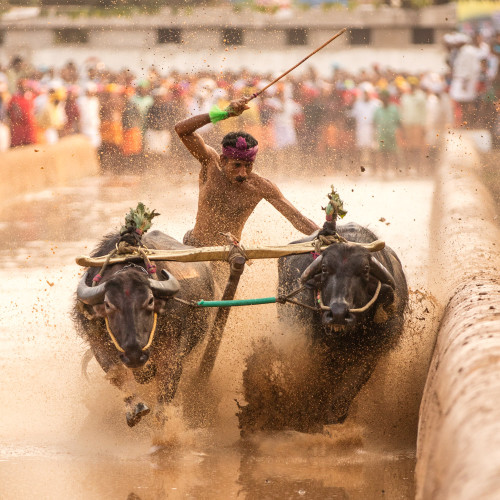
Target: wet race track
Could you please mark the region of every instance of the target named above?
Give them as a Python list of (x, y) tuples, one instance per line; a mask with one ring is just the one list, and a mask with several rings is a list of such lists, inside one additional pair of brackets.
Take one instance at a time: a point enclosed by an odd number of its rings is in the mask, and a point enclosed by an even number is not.
[[(242, 373), (254, 342), (266, 337), (286, 352), (300, 344), (300, 339), (279, 327), (275, 304), (232, 309), (207, 395), (186, 394), (186, 383), (174, 401), (166, 427), (158, 431), (146, 418), (134, 429), (127, 428), (121, 394), (109, 384), (94, 359), (88, 366), (88, 381), (81, 373), (81, 359), (87, 348), (75, 333), (69, 313), (81, 269), (73, 261), (78, 254), (86, 254), (104, 234), (120, 228), (125, 214), (140, 201), (161, 213), (152, 226), (180, 239), (193, 226), (198, 192), (195, 173), (180, 174), (167, 180), (151, 176), (108, 176), (87, 179), (74, 186), (33, 195), (3, 211), (0, 221), (2, 241), (0, 352), (1, 383), (0, 388), (0, 499), (152, 499), (175, 498), (218, 499), (229, 498), (408, 499), (414, 496), (415, 444), (419, 403), (436, 330), (436, 312), (426, 294), (432, 291), (428, 270), (429, 226), (433, 189), (432, 180), (413, 177), (376, 178), (367, 173), (356, 176), (321, 175), (298, 178), (274, 178), (286, 197), (310, 218), (322, 224), (326, 197), (333, 182), (349, 212), (344, 221), (355, 221), (368, 226), (400, 255), (411, 290), (411, 306), (403, 339), (390, 355), (382, 359), (373, 377), (359, 394), (344, 425), (330, 426), (324, 434), (304, 434), (286, 431), (240, 439), (235, 398), (243, 404)], [(243, 245), (283, 244), (301, 235), (267, 203), (261, 203), (249, 220), (243, 235)], [(237, 298), (274, 297), (277, 281), (276, 261), (265, 260), (246, 267)], [(203, 427), (191, 428), (182, 416), (182, 401), (211, 406), (212, 421)]]

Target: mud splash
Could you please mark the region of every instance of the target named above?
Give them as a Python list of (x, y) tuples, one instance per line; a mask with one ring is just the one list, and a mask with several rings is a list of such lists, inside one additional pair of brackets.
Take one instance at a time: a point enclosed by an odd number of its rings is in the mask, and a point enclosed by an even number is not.
[[(243, 392), (247, 405), (239, 405), (239, 423), (243, 435), (262, 429), (284, 430), (291, 429), (303, 432), (331, 432), (339, 425), (322, 425), (335, 416), (329, 412), (340, 375), (336, 373), (334, 361), (329, 350), (323, 350), (309, 341), (308, 331), (286, 332), (295, 339), (280, 348), (268, 338), (260, 339), (255, 342), (252, 353), (246, 360), (243, 376)], [(430, 294), (417, 290), (410, 290), (410, 297), (404, 329), (403, 338), (420, 338), (425, 332), (425, 321), (437, 317), (439, 310), (436, 299)], [(360, 351), (361, 356), (366, 348)]]
[[(104, 498), (108, 499), (207, 498), (405, 498), (412, 498), (416, 422), (423, 383), (433, 342), (435, 320), (418, 305), (418, 329), (409, 328), (398, 346), (382, 362), (359, 395), (347, 421), (323, 434), (303, 434), (295, 432), (259, 433), (243, 441), (239, 435), (235, 398), (243, 403), (242, 382), (245, 360), (252, 352), (254, 343), (264, 338), (280, 349), (294, 349), (298, 337), (279, 328), (274, 305), (233, 309), (209, 386), (200, 394), (192, 390), (188, 379), (197, 366), (194, 357), (175, 401), (166, 428), (159, 430), (146, 420), (132, 430), (125, 424), (122, 395), (108, 384), (94, 360), (88, 366), (90, 384), (81, 375), (81, 359), (87, 347), (76, 337), (68, 314), (80, 272), (73, 263), (75, 255), (87, 252), (103, 234), (120, 226), (124, 214), (140, 200), (161, 212), (157, 227), (180, 239), (194, 221), (197, 187), (188, 173), (171, 179), (167, 188), (151, 177), (117, 176), (86, 180), (76, 186), (31, 196), (1, 216), (0, 233), (7, 245), (0, 250), (5, 266), (0, 272), (3, 286), (0, 292), (0, 366), (2, 373), (0, 396), (5, 410), (0, 415), (0, 497), (10, 499)], [(422, 289), (427, 283), (427, 231), (433, 183), (423, 180), (366, 178), (358, 181), (323, 176), (277, 181), (286, 197), (310, 218), (322, 220), (321, 201), (333, 180), (349, 211), (348, 218), (369, 226), (401, 255), (412, 288)], [(244, 244), (279, 244), (301, 236), (265, 202), (251, 216), (244, 234)], [(244, 298), (275, 295), (277, 276), (275, 262), (259, 261), (245, 270), (238, 296)]]

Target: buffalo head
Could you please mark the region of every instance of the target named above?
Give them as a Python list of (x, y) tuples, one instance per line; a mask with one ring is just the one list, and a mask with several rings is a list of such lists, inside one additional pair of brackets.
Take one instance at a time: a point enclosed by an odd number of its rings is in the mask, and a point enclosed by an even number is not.
[(329, 246), (301, 275), (301, 281), (318, 291), (322, 311), (322, 321), (324, 325), (336, 331), (348, 330), (356, 326), (366, 312), (382, 301), (387, 304), (394, 300), (394, 279), (387, 269), (372, 255), (368, 249), (358, 245), (346, 243), (340, 243)]
[(93, 307), (95, 315), (105, 319), (107, 331), (116, 348), (121, 352), (120, 358), (125, 365), (130, 368), (137, 368), (145, 364), (149, 358), (148, 350), (154, 335), (157, 315), (164, 312), (165, 303), (164, 299), (175, 294), (179, 289), (179, 282), (164, 270), (163, 275), (169, 279), (162, 281), (158, 281), (149, 278), (146, 271), (140, 266), (124, 267), (100, 285), (93, 287), (86, 285), (87, 273), (81, 278), (77, 291), (77, 296), (80, 301)]

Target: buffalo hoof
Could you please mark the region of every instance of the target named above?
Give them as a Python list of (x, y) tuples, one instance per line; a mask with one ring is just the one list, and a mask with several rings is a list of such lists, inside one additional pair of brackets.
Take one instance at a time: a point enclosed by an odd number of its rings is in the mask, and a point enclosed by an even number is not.
[(126, 417), (128, 427), (133, 427), (140, 422), (143, 417), (150, 413), (150, 408), (146, 406), (146, 405), (142, 403), (138, 403), (132, 412), (127, 412)]

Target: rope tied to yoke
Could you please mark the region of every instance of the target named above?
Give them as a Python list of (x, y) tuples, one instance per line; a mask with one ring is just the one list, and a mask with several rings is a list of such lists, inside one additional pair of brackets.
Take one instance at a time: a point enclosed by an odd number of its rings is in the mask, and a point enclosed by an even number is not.
[(93, 287), (98, 285), (112, 257), (116, 255), (141, 255), (148, 273), (153, 279), (157, 279), (156, 266), (152, 264), (147, 254), (149, 251), (142, 241), (143, 234), (147, 232), (151, 226), (152, 219), (160, 214), (154, 210), (150, 211), (142, 202), (139, 202), (135, 210), (131, 208), (129, 213), (125, 216), (125, 224), (120, 231), (120, 238), (114, 250), (107, 255), (103, 265), (100, 270), (94, 277), (92, 283)]
[(325, 212), (325, 223), (314, 240), (313, 239), (314, 251), (313, 255), (316, 259), (321, 253), (321, 246), (328, 246), (335, 243), (347, 243), (347, 240), (338, 234), (336, 230), (336, 222), (338, 217), (343, 218), (347, 213), (343, 206), (343, 201), (341, 200), (339, 195), (335, 190), (333, 185), (331, 185), (331, 192), (327, 194), (329, 201), (326, 207), (321, 207)]
[(322, 251), (321, 248), (324, 246), (328, 246), (335, 243), (347, 243), (347, 240), (335, 232), (334, 234), (322, 234), (322, 232), (325, 228), (325, 226), (332, 224), (328, 221), (324, 223), (324, 227), (313, 241), (314, 245), (314, 253), (316, 254), (316, 258)]

